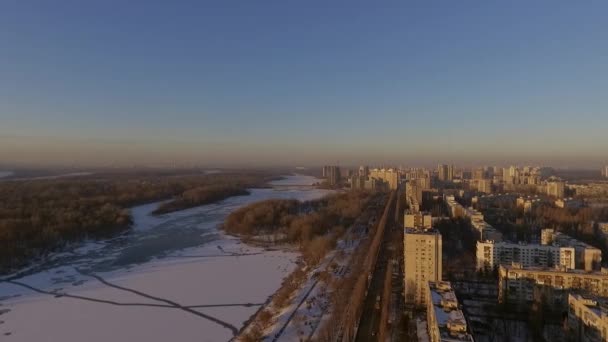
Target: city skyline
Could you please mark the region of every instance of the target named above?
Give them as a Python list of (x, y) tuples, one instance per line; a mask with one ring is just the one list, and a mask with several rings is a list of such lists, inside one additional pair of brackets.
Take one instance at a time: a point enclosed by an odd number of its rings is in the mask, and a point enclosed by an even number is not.
[(582, 5), (561, 1), (498, 3), (386, 3), (382, 6), (347, 3), (328, 5), (320, 2), (203, 4), (187, 1), (169, 4), (105, 3), (76, 4), (60, 1), (4, 4), (0, 13), (0, 49), (5, 52), (0, 67), (0, 165), (123, 166), (144, 165), (269, 166), (321, 165), (338, 161), (342, 165), (374, 164), (431, 166), (443, 163), (477, 166), (486, 165), (524, 164), (595, 169), (607, 164), (606, 147), (608, 69), (603, 61), (608, 54), (606, 11), (608, 5), (599, 2)]

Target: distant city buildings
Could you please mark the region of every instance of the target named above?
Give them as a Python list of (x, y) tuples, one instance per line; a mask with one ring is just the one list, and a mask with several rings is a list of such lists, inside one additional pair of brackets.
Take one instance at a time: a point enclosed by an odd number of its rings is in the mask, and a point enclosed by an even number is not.
[(546, 183), (546, 191), (547, 195), (558, 198), (564, 198), (565, 190), (565, 182), (557, 178), (551, 177)]
[(404, 276), (405, 298), (406, 304), (422, 307), (426, 306), (428, 291), (428, 281), (437, 282), (441, 281), (442, 273), (442, 238), (440, 233), (433, 229), (414, 229), (406, 228), (404, 231)]
[(322, 176), (326, 179), (328, 184), (331, 186), (335, 186), (340, 184), (341, 178), (341, 174), (340, 167), (338, 166), (324, 166)]
[(518, 197), (516, 201), (516, 206), (523, 209), (524, 213), (530, 213), (540, 206), (542, 204), (546, 203), (548, 202), (538, 197)]
[(584, 205), (583, 201), (580, 199), (570, 198), (567, 198), (563, 199), (557, 199), (554, 203), (556, 207), (569, 209), (580, 208)]
[(400, 175), (398, 170), (390, 168), (391, 169), (383, 169), (385, 168), (379, 169), (376, 168), (369, 171), (369, 177), (378, 179), (382, 180), (387, 183), (390, 190), (396, 190), (400, 183)]
[(467, 333), (467, 323), (463, 313), (460, 309), (457, 298), (449, 282), (442, 281), (438, 282), (432, 281), (427, 283), (426, 288), (428, 301), (427, 302), (427, 324), (429, 336), (431, 342), (453, 342), (462, 341), (473, 342), (472, 336)]
[(369, 167), (367, 166), (360, 166), (358, 172), (358, 176), (363, 177), (368, 177), (369, 175)]
[(448, 181), (453, 181), (454, 177), (454, 167), (455, 166), (451, 165), (440, 164), (438, 167), (438, 172), (437, 170), (438, 175), (438, 179), (445, 182)]
[(479, 192), (487, 194), (491, 194), (493, 191), (492, 184), (492, 180), (490, 179), (476, 179), (471, 182), (471, 183), (473, 187), (474, 188)]
[(508, 168), (504, 168), (502, 171), (502, 179), (503, 183), (507, 189), (514, 189), (520, 186), (535, 186), (541, 184), (541, 169), (537, 167), (532, 167), (526, 166), (520, 169), (519, 167), (515, 166), (511, 166)]

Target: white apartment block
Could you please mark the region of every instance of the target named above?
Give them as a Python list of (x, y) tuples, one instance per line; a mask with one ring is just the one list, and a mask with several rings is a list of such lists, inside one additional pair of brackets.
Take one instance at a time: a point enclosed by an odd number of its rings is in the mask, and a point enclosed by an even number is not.
[(489, 270), (502, 265), (511, 265), (514, 263), (520, 264), (524, 267), (564, 267), (568, 269), (575, 269), (575, 249), (572, 247), (565, 247), (549, 245), (528, 244), (507, 242), (483, 241), (478, 241), (476, 252), (478, 270)]
[(429, 281), (437, 282), (441, 281), (442, 273), (442, 238), (440, 233), (436, 230), (410, 229), (405, 229), (404, 234), (404, 276), (405, 298), (406, 304), (424, 307), (427, 301), (427, 289)]
[(543, 229), (541, 232), (541, 244), (558, 246), (571, 247), (575, 249), (575, 268), (582, 269), (587, 271), (598, 270), (601, 268), (602, 254), (601, 250), (576, 239), (568, 235), (558, 232), (553, 229)]

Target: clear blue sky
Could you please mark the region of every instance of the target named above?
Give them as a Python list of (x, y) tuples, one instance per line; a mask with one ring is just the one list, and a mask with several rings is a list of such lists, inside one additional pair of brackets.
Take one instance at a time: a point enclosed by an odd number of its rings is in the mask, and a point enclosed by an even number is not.
[(447, 161), (476, 164), (536, 161), (544, 164), (594, 166), (608, 162), (608, 96), (608, 1), (201, 1), (45, 1), (9, 0), (0, 2), (0, 162), (95, 164), (118, 164), (164, 162), (198, 162), (210, 165), (235, 164), (303, 164), (379, 162), (413, 164)]

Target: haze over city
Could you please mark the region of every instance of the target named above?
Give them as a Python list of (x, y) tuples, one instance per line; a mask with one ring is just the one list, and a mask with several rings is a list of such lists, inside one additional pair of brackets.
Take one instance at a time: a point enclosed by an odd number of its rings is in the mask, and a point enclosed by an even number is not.
[(578, 168), (596, 168), (605, 163), (608, 91), (607, 3), (599, 1), (582, 4), (567, 1), (451, 2), (323, 2), (319, 1), (219, 2), (140, 2), (9, 1), (0, 6), (0, 163), (10, 165), (122, 166), (162, 164), (220, 166), (319, 165), (329, 163), (356, 165), (361, 163), (435, 165), (441, 161), (472, 165), (516, 163)]

